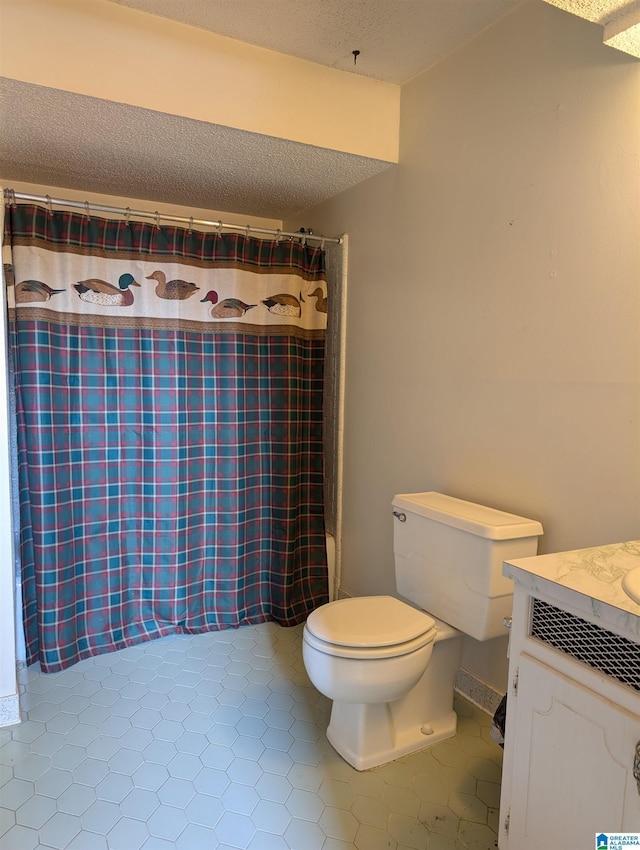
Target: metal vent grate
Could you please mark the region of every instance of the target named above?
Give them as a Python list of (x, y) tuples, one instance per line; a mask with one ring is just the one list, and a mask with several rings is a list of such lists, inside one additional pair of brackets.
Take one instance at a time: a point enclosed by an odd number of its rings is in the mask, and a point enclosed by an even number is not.
[(534, 597), (530, 635), (640, 692), (640, 645)]

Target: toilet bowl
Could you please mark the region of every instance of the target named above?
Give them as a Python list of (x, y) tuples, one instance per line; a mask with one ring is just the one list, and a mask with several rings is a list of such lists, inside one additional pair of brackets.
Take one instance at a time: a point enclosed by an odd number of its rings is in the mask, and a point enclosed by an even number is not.
[(462, 636), (458, 631), (390, 595), (343, 599), (321, 606), (309, 616), (303, 631), (303, 661), (312, 684), (333, 702), (327, 737), (336, 751), (357, 770), (365, 770), (440, 741), (456, 733), (456, 716), (453, 710), (453, 685), (462, 650)]
[[(303, 632), (303, 658), (311, 680), (317, 689), (331, 699), (351, 703), (391, 702), (401, 696), (417, 682), (427, 665), (431, 656), (436, 632), (434, 621), (424, 613), (411, 608), (393, 597), (384, 596), (340, 600), (320, 607), (309, 616)], [(383, 635), (378, 630), (382, 621), (386, 625)]]
[(340, 599), (319, 607), (309, 615), (303, 631), (303, 660), (311, 683), (333, 702), (326, 736), (336, 751), (357, 770), (365, 770), (431, 746), (455, 734), (457, 721), (453, 707), (454, 685), (461, 659), (464, 634), (482, 641), (501, 635), (503, 617), (511, 612), (512, 584), (500, 574), (503, 560), (536, 554), (541, 523), (434, 492), (398, 495), (393, 501), (395, 572), (400, 599), (389, 595)]

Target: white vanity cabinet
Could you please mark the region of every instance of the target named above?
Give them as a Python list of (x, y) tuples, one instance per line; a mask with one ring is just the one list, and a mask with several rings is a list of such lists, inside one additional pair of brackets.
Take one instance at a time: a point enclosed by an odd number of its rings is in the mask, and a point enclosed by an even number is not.
[[(504, 574), (514, 580), (514, 603), (510, 644), (509, 686), (500, 813), (499, 850), (582, 850), (594, 848), (597, 833), (640, 833), (640, 780), (640, 734), (640, 606), (628, 599), (619, 586), (624, 569), (611, 571), (615, 547), (600, 548), (517, 560), (504, 566)], [(640, 542), (635, 542), (636, 567), (640, 558)], [(597, 561), (601, 552), (606, 560)]]

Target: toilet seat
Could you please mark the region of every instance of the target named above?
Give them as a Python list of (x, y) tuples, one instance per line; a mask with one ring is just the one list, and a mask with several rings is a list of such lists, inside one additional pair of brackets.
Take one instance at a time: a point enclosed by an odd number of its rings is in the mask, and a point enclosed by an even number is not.
[(405, 643), (387, 646), (361, 648), (352, 646), (347, 646), (320, 640), (305, 628), (303, 635), (303, 641), (310, 647), (331, 656), (359, 660), (373, 660), (400, 657), (416, 651), (435, 641), (436, 632), (435, 628), (421, 636)]
[(327, 654), (341, 657), (365, 659), (397, 657), (413, 652), (434, 641), (437, 631), (434, 618), (393, 597), (387, 596), (373, 596), (337, 600), (322, 606), (309, 615), (304, 631), (304, 638), (309, 645)]

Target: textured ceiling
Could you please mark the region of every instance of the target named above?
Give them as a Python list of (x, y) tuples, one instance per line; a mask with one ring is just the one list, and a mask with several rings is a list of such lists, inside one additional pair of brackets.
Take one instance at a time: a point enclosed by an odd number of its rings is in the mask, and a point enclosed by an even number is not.
[(0, 155), (4, 173), (19, 180), (203, 208), (222, 210), (279, 219), (324, 200), (390, 166), (387, 162), (292, 142), (103, 100), (5, 79), (0, 81), (0, 111), (3, 116)]
[[(427, 69), (518, 5), (522, 0), (186, 0), (110, 0), (121, 5), (171, 19), (254, 45), (325, 65), (335, 69), (352, 72), (398, 84), (402, 84)], [(353, 50), (361, 51), (354, 66)]]
[[(109, 0), (114, 3), (184, 23), (244, 42), (335, 68), (399, 84), (406, 82), (436, 63), (520, 4), (521, 0), (186, 0)], [(545, 0), (551, 4), (592, 22), (603, 25), (638, 5), (638, 0)], [(361, 51), (354, 65), (353, 50)]]
[(586, 20), (603, 25), (622, 17), (639, 6), (638, 0), (544, 0), (549, 3)]
[[(283, 219), (324, 200), (388, 167), (389, 163), (238, 130), (12, 80), (3, 80), (0, 89), (0, 174), (14, 180), (244, 214)], [(121, 5), (176, 20), (246, 42), (344, 70), (399, 83), (411, 78), (447, 55), (516, 6), (520, 0), (110, 0)], [(631, 5), (623, 0), (546, 0), (584, 18), (603, 24)], [(353, 62), (352, 50), (361, 50), (356, 66)]]

